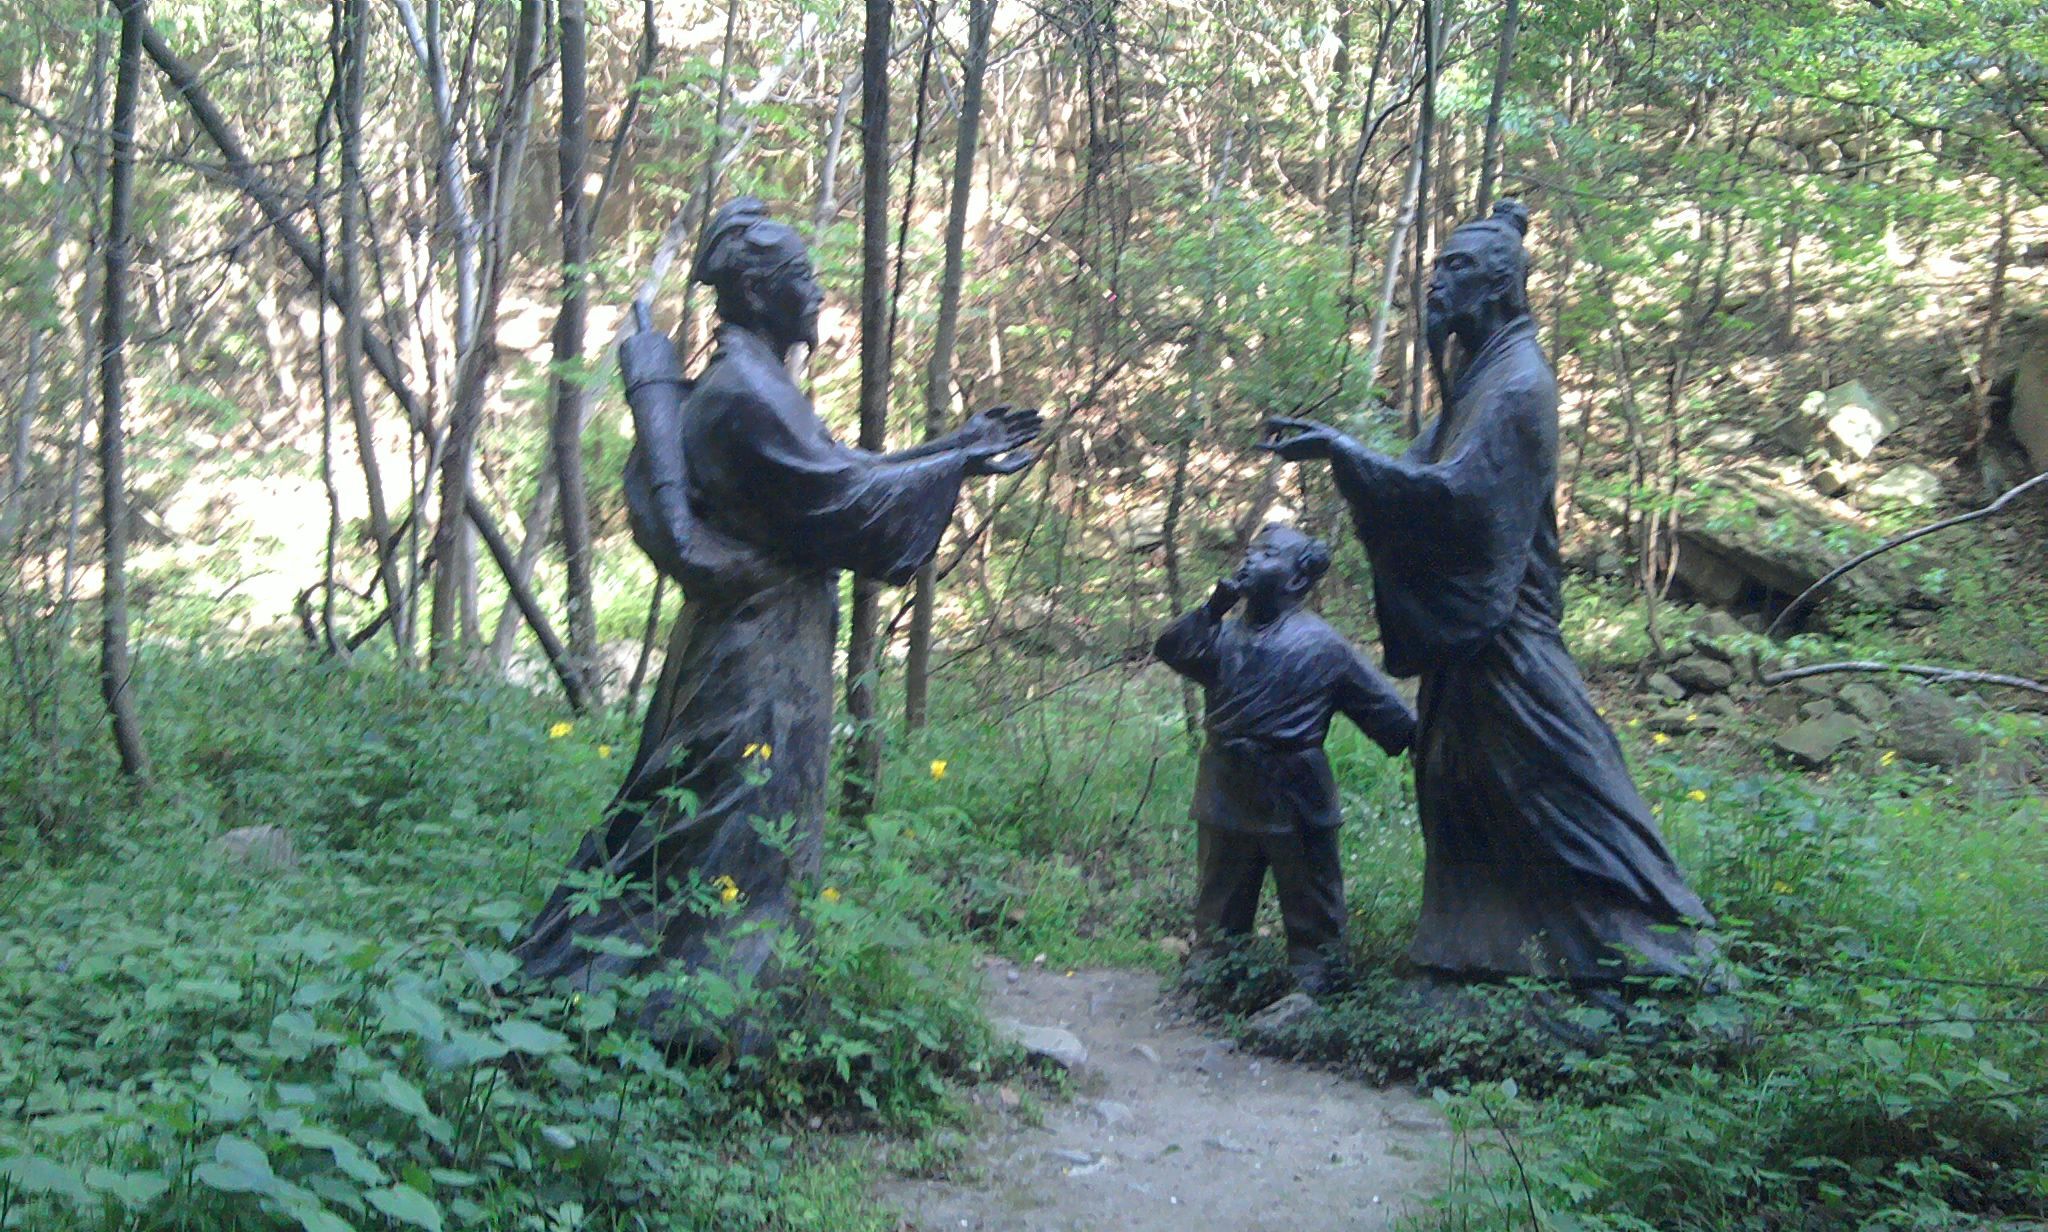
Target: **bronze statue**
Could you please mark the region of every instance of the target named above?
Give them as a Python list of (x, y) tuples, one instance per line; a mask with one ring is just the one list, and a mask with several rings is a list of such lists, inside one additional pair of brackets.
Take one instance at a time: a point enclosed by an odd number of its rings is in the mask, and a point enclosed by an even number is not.
[[(1373, 566), (1376, 605), (1390, 673), (1421, 678), (1413, 761), (1426, 856), (1423, 906), (1409, 956), (1423, 967), (1463, 974), (1540, 974), (1600, 985), (1630, 974), (1690, 973), (1712, 945), (1698, 929), (1713, 920), (1680, 874), (1624, 763), (1618, 743), (1594, 707), (1560, 634), (1561, 592), (1554, 496), (1558, 428), (1555, 377), (1538, 343), (1526, 296), (1525, 209), (1503, 201), (1492, 217), (1459, 227), (1437, 258), (1427, 300), (1427, 335), (1446, 409), (1401, 459), (1383, 455), (1332, 429), (1299, 419), (1270, 418), (1264, 447), (1291, 463), (1326, 458)], [(1446, 375), (1443, 352), (1454, 337), (1464, 358)]]
[[(1017, 472), (1034, 460), (1025, 448), (1041, 429), (1037, 411), (1000, 408), (976, 415), (955, 433), (896, 454), (873, 454), (836, 442), (784, 366), (794, 347), (814, 345), (821, 295), (802, 239), (751, 197), (722, 207), (708, 226), (691, 276), (716, 290), (717, 348), (694, 384), (684, 379), (675, 349), (639, 309), (639, 330), (621, 346), (621, 372), (637, 435), (624, 472), (629, 519), (636, 542), (685, 595), (634, 759), (601, 824), (584, 838), (561, 885), (514, 944), (525, 976), (584, 987), (665, 966), (710, 970), (738, 984), (772, 978), (772, 952), (793, 915), (793, 884), (818, 873), (834, 707), (832, 662), (840, 569), (901, 585), (933, 557), (966, 477)], [(641, 1026), (664, 1043), (693, 1043), (698, 1028), (674, 1019), (675, 995), (658, 991), (636, 1010)]]
[[(1286, 932), (1289, 965), (1299, 987), (1312, 995), (1325, 991), (1340, 970), (1344, 904), (1337, 831), (1341, 819), (1335, 782), (1322, 746), (1334, 713), (1342, 712), (1391, 755), (1409, 747), (1416, 717), (1387, 681), (1326, 623), (1300, 606), (1331, 563), (1327, 545), (1285, 525), (1269, 524), (1256, 536), (1236, 573), (1218, 583), (1207, 602), (1178, 618), (1156, 641), (1155, 657), (1205, 689), (1205, 738), (1190, 815), (1198, 827), (1196, 933), (1206, 951), (1221, 950), (1250, 933), (1266, 871), (1271, 868)], [(1245, 610), (1237, 619), (1224, 619), (1242, 598)]]

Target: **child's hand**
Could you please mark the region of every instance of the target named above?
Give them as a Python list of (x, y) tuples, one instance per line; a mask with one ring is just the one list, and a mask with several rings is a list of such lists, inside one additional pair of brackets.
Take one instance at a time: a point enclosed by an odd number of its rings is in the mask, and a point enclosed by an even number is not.
[(1242, 586), (1237, 576), (1234, 574), (1218, 581), (1208, 601), (1208, 606), (1213, 615), (1221, 616), (1232, 609), (1240, 599), (1242, 594)]

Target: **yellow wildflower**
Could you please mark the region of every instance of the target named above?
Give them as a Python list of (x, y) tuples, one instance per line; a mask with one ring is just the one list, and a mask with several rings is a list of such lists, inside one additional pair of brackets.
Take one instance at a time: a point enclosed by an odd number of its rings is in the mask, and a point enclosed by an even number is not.
[(611, 745), (607, 744), (601, 744), (597, 746), (597, 755), (602, 759), (608, 759), (612, 756), (613, 750)]
[(573, 723), (569, 721), (557, 721), (548, 730), (548, 739), (558, 739), (568, 736), (573, 730)]
[(1786, 881), (1779, 880), (1774, 882), (1772, 888), (1775, 893), (1783, 895), (1791, 894), (1792, 888)]
[(1696, 723), (1699, 717), (1697, 713), (1686, 713), (1684, 720), (1687, 723)]
[(1881, 756), (1879, 760), (1881, 766), (1890, 766), (1897, 760), (1897, 752), (1894, 750), (1887, 750)]
[(1968, 881), (1972, 875), (1966, 870), (1962, 871), (1958, 871), (1955, 875), (1956, 881)]
[(838, 903), (841, 899), (841, 893), (837, 888), (828, 886), (821, 891), (820, 896), (822, 900), (828, 903)]
[(949, 762), (943, 759), (936, 759), (930, 762), (930, 775), (935, 780), (942, 780), (945, 776)]
[(722, 874), (714, 880), (713, 885), (718, 890), (721, 901), (729, 904), (734, 902), (740, 897), (741, 892), (737, 884), (731, 876)]
[(750, 758), (758, 758), (764, 760), (772, 758), (772, 745), (765, 742), (750, 743), (743, 749), (743, 757)]
[(1652, 742), (1656, 745), (1662, 745), (1670, 742), (1670, 736), (1662, 732), (1657, 732), (1652, 734)]
[(1707, 799), (1707, 793), (1699, 789), (1695, 789), (1687, 792), (1687, 799), (1695, 803), (1704, 803)]

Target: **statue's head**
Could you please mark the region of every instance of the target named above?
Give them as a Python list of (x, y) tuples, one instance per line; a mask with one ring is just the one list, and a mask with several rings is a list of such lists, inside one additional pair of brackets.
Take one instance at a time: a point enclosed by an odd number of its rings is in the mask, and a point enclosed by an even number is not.
[(1304, 599), (1330, 567), (1331, 553), (1326, 544), (1285, 523), (1269, 522), (1263, 526), (1252, 540), (1234, 578), (1252, 607), (1270, 612), (1288, 608)]
[(815, 347), (823, 292), (815, 278), (804, 241), (792, 226), (769, 219), (765, 203), (749, 195), (729, 202), (714, 215), (706, 229), (692, 272), (694, 281), (714, 288), (718, 314), (726, 321), (767, 335), (779, 353), (799, 342)]
[(1450, 334), (1489, 333), (1499, 325), (1529, 313), (1526, 285), (1528, 260), (1522, 243), (1530, 222), (1527, 209), (1514, 199), (1499, 201), (1490, 217), (1466, 223), (1455, 230), (1436, 259), (1428, 290), (1427, 322), (1430, 339), (1439, 343)]

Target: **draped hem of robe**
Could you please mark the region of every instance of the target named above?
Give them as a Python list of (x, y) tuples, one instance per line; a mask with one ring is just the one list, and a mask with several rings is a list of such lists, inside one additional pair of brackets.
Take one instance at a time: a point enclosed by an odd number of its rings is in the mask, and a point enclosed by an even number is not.
[(1469, 658), (1423, 673), (1415, 751), (1418, 801), (1425, 838), (1424, 898), (1409, 957), (1419, 965), (1454, 973), (1559, 977), (1581, 982), (1606, 982), (1633, 976), (1700, 974), (1715, 948), (1704, 928), (1714, 919), (1687, 886), (1630, 777), (1618, 742), (1597, 712), (1553, 620), (1522, 606), (1491, 643)]

